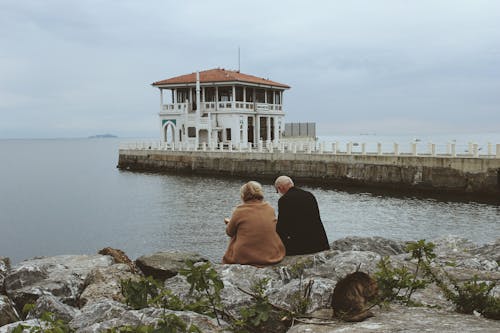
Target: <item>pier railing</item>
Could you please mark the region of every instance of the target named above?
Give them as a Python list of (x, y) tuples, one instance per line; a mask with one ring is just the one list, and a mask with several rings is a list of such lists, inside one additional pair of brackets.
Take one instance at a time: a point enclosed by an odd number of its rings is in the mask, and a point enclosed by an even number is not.
[(489, 143), (482, 145), (471, 142), (462, 145), (454, 143), (442, 144), (416, 142), (412, 142), (404, 144), (394, 143), (390, 144), (378, 142), (374, 143), (336, 142), (284, 142), (262, 141), (255, 144), (249, 143), (230, 143), (232, 142), (206, 144), (202, 143), (195, 147), (194, 145), (186, 143), (169, 143), (157, 141), (142, 141), (140, 142), (125, 142), (120, 145), (120, 149), (137, 150), (193, 151), (245, 152), (268, 153), (289, 153), (312, 154), (347, 155), (414, 156), (427, 157), (492, 158), (500, 158), (500, 144)]

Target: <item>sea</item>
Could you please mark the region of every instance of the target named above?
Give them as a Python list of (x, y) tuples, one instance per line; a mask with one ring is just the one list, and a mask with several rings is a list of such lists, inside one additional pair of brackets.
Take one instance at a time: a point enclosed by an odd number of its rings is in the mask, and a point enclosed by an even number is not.
[[(174, 250), (196, 252), (216, 262), (220, 261), (228, 243), (223, 219), (230, 216), (234, 207), (240, 203), (239, 188), (247, 180), (256, 180), (263, 184), (266, 199), (276, 210), (279, 197), (275, 192), (270, 180), (262, 179), (256, 174), (250, 178), (215, 177), (157, 173), (139, 173), (116, 169), (120, 144), (138, 140), (117, 138), (79, 139), (0, 139), (0, 256), (9, 257), (13, 263), (34, 257), (67, 254), (93, 254), (105, 247), (121, 248), (132, 259), (158, 251)], [(466, 238), (478, 244), (492, 243), (500, 236), (500, 201), (487, 202), (471, 197), (423, 196), (410, 193), (391, 192), (362, 188), (341, 188), (297, 183), (296, 185), (312, 192), (318, 200), (322, 219), (330, 241), (349, 236), (378, 236), (401, 240), (433, 239), (451, 236)], [(450, 142), (455, 142), (460, 149), (466, 150), (469, 142), (477, 142), (482, 152), (487, 150), (488, 142), (500, 143), (500, 133), (477, 135), (413, 136), (384, 136), (372, 134), (319, 137), (325, 141), (338, 142), (340, 146), (350, 142), (375, 144), (379, 142), (387, 143), (388, 147), (394, 142), (420, 142), (424, 148), (431, 141), (439, 147), (445, 147)]]

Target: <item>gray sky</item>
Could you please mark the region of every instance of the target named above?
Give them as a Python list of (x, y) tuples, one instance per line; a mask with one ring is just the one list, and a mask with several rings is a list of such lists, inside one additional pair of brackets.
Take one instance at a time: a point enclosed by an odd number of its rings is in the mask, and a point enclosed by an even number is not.
[(158, 137), (159, 91), (149, 86), (152, 82), (191, 72), (219, 67), (238, 69), (238, 45), (241, 49), (241, 72), (291, 85), (284, 98), (286, 121), (316, 121), (319, 135), (374, 133), (384, 134), (500, 132), (500, 1), (469, 0), (429, 1), (378, 0), (320, 1), (181, 1), (0, 0), (0, 138), (37, 137), (78, 137), (104, 133), (126, 136)]

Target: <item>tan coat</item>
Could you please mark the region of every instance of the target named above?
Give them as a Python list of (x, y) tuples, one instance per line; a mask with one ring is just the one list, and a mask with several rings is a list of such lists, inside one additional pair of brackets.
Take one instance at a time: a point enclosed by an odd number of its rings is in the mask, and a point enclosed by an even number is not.
[(277, 219), (273, 208), (269, 203), (261, 201), (250, 201), (237, 206), (226, 228), (226, 232), (231, 238), (229, 245), (223, 259), (223, 263), (228, 264), (246, 264), (258, 266), (263, 266), (278, 263), (285, 257), (285, 248), (281, 240), (276, 231), (276, 227)]

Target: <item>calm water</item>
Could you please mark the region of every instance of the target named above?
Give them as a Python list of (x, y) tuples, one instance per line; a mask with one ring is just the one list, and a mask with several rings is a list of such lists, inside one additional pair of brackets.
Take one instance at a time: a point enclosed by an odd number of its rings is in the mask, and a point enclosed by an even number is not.
[[(91, 254), (106, 246), (121, 248), (132, 258), (159, 250), (174, 249), (198, 252), (214, 260), (220, 260), (227, 244), (222, 217), (230, 216), (233, 207), (239, 203), (239, 188), (246, 179), (231, 179), (170, 175), (133, 173), (116, 169), (120, 139), (66, 139), (62, 140), (0, 140), (0, 256), (8, 256), (15, 262), (35, 256), (65, 254)], [(446, 235), (457, 235), (481, 243), (491, 242), (500, 236), (500, 205), (471, 202), (455, 202), (443, 200), (376, 194), (302, 186), (314, 192), (318, 200), (322, 216), (330, 241), (350, 235), (365, 236), (381, 236), (405, 240), (425, 238), (430, 239)], [(269, 182), (263, 181), (267, 200), (276, 208), (278, 196)]]

